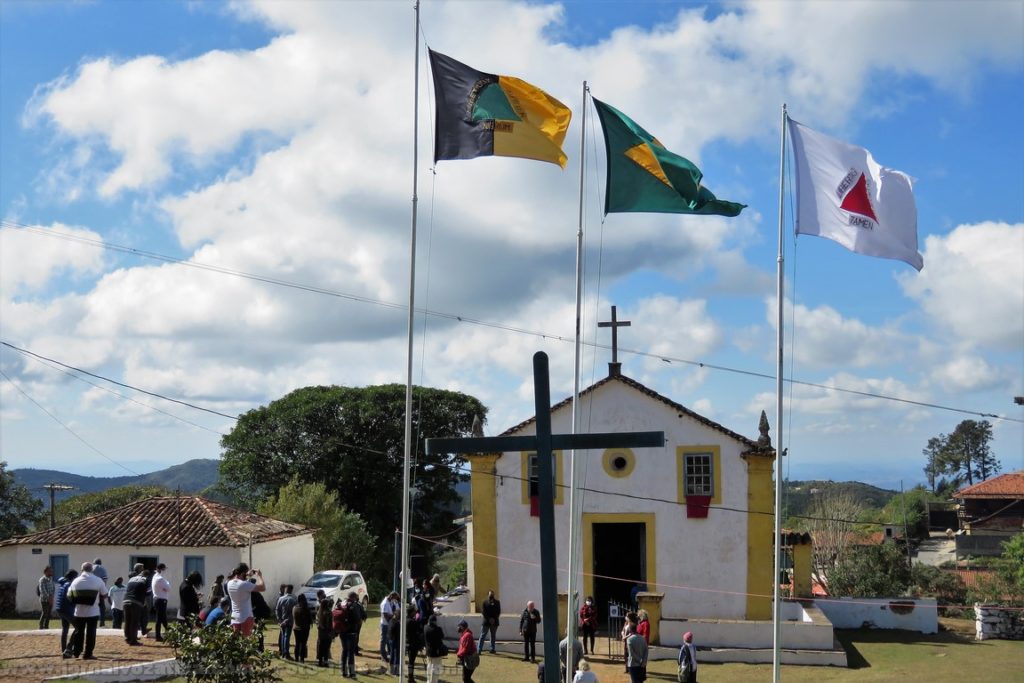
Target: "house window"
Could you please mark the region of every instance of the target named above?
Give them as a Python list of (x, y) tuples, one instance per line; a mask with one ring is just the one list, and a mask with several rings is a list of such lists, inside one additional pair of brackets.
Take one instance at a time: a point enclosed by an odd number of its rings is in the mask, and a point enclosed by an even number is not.
[[(530, 505), (531, 510), (536, 510), (539, 497), (539, 475), (537, 454), (533, 452), (521, 452), (522, 501), (523, 505)], [(554, 480), (554, 501), (556, 505), (563, 503), (564, 494), (562, 468), (562, 451), (552, 451), (552, 472)]]
[(713, 455), (709, 453), (686, 453), (685, 458), (684, 471), (685, 493), (686, 497), (695, 496), (714, 496), (714, 478)]
[(189, 576), (193, 571), (198, 572), (205, 582), (206, 578), (205, 573), (205, 560), (204, 556), (186, 556), (184, 558), (184, 570), (183, 577)]
[(69, 556), (65, 554), (60, 555), (50, 555), (48, 564), (53, 570), (53, 575), (55, 579), (64, 576), (69, 571)]
[(722, 504), (723, 473), (721, 466), (720, 446), (715, 445), (677, 446), (677, 488), (678, 502), (687, 505), (687, 518), (699, 518), (706, 517), (711, 506)]

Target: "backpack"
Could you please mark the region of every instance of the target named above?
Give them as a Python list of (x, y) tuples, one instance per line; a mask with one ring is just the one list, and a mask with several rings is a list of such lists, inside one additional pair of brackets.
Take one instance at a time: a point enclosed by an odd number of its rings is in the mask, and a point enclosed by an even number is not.
[(689, 683), (692, 672), (692, 665), (691, 654), (688, 646), (684, 643), (683, 647), (685, 650), (683, 656), (683, 661), (678, 665), (677, 679), (678, 683)]
[(340, 601), (336, 606), (332, 613), (332, 628), (335, 634), (345, 634), (349, 632), (349, 627), (350, 617), (348, 605), (345, 601)]

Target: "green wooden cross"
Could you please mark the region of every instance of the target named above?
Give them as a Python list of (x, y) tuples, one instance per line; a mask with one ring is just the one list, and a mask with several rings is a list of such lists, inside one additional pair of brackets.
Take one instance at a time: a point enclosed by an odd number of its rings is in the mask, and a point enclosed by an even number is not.
[(548, 358), (544, 352), (537, 352), (533, 358), (535, 388), (536, 436), (445, 438), (426, 439), (425, 446), (427, 454), (450, 453), (498, 453), (514, 451), (528, 451), (537, 453), (542, 602), (543, 602), (544, 683), (559, 683), (558, 647), (559, 643), (554, 508), (554, 488), (552, 454), (554, 450), (576, 450), (645, 447), (663, 447), (665, 442), (664, 431), (578, 434), (551, 434), (551, 419)]

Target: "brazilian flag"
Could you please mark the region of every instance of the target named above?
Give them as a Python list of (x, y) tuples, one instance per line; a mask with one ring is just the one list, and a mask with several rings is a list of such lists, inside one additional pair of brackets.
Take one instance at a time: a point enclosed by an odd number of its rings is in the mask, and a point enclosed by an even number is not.
[(607, 171), (605, 213), (622, 212), (642, 212), (737, 216), (746, 205), (717, 199), (714, 194), (701, 184), (703, 174), (695, 165), (685, 158), (667, 150), (660, 142), (632, 120), (610, 105), (593, 99), (603, 127), (607, 157)]
[(561, 148), (570, 122), (571, 112), (566, 106), (540, 89), (518, 78), (483, 73), (431, 49), (429, 53), (436, 97), (436, 131), (434, 160), (455, 159), (469, 159), (481, 156), (510, 156), (556, 163), (564, 169), (567, 159)]

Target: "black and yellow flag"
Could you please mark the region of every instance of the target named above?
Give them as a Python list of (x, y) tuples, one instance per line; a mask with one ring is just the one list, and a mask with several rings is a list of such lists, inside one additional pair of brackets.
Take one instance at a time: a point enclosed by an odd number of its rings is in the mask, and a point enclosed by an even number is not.
[(434, 160), (465, 159), (492, 155), (517, 157), (555, 163), (564, 168), (567, 158), (561, 148), (572, 116), (569, 108), (542, 90), (518, 78), (481, 72), (431, 49), (429, 53), (436, 97), (436, 131)]

